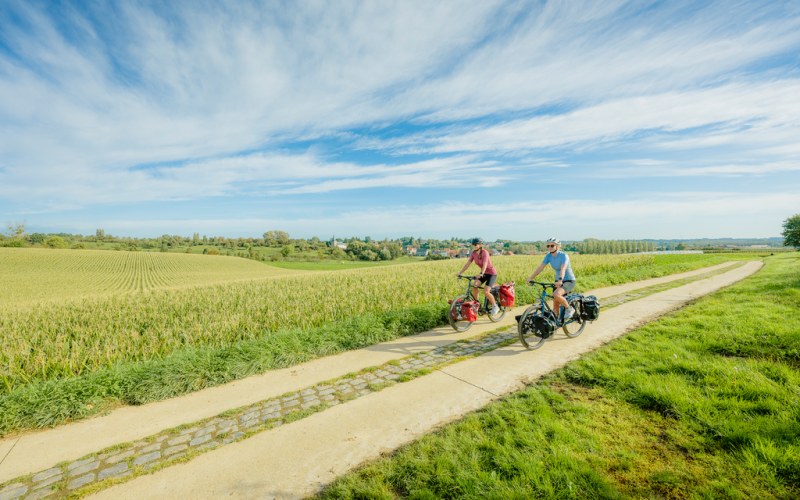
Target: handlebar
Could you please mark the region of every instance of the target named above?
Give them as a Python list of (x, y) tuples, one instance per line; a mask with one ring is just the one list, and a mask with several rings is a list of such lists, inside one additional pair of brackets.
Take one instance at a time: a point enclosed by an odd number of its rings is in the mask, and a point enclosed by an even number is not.
[[(458, 275), (458, 279), (465, 279), (470, 281), (471, 282), (474, 280), (478, 280), (484, 275), (467, 276), (469, 275)], [(482, 289), (486, 287), (479, 284), (480, 285), (475, 285), (471, 283), (470, 284), (471, 288)], [(497, 287), (499, 285), (493, 285), (492, 289), (493, 288)]]
[(555, 287), (554, 283), (550, 282), (527, 281), (526, 281), (526, 284), (531, 285), (539, 285), (545, 288), (550, 288), (555, 289)]

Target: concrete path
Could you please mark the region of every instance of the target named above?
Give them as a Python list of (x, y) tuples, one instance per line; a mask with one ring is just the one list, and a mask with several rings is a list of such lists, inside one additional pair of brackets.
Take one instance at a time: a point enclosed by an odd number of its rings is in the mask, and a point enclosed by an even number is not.
[[(607, 311), (576, 340), (558, 335), (537, 351), (526, 351), (517, 343), (447, 367), (420, 378), (386, 388), (296, 421), (206, 453), (184, 464), (175, 465), (98, 493), (98, 498), (229, 497), (297, 498), (311, 494), (345, 471), (396, 448), (441, 425), (474, 410), (647, 321), (755, 272), (762, 264), (753, 262), (719, 275), (618, 306)], [(476, 335), (499, 327), (486, 321), (459, 335), (447, 327), (311, 362), (171, 400), (138, 407), (123, 408), (109, 415), (45, 431), (0, 440), (0, 482), (40, 471), (61, 461), (73, 460), (115, 444), (144, 438), (165, 429), (213, 416), (226, 411), (407, 356)], [(593, 291), (599, 298), (706, 273), (732, 264), (727, 264), (681, 274)], [(511, 327), (517, 308), (503, 323)]]

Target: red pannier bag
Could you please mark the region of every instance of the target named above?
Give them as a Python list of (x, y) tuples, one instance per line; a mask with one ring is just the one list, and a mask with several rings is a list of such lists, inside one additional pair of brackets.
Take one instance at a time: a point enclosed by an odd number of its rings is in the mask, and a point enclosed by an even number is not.
[(464, 301), (461, 305), (461, 315), (463, 321), (474, 322), (477, 320), (477, 312), (479, 308), (479, 303), (476, 301)]
[(515, 283), (514, 281), (502, 284), (499, 288), (499, 292), (500, 304), (504, 307), (513, 307), (515, 303)]

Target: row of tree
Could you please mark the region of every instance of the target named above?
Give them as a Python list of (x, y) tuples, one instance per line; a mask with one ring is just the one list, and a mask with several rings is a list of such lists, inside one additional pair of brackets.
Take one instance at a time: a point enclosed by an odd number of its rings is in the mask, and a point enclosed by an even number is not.
[(657, 245), (653, 242), (637, 240), (609, 240), (587, 239), (580, 242), (576, 242), (565, 245), (565, 248), (581, 254), (616, 254), (629, 253), (652, 252), (658, 250)]
[[(204, 253), (221, 253), (265, 260), (266, 253), (258, 249), (280, 249), (277, 253), (273, 250), (271, 254), (273, 261), (278, 253), (284, 259), (296, 254), (313, 254), (322, 259), (345, 259), (374, 261), (395, 259), (411, 248), (433, 252), (445, 250), (454, 251), (470, 248), (471, 238), (427, 239), (408, 236), (395, 239), (374, 240), (370, 237), (322, 240), (315, 236), (307, 239), (291, 238), (288, 232), (280, 230), (271, 230), (264, 232), (261, 238), (247, 237), (231, 238), (220, 236), (207, 236), (194, 233), (191, 237), (165, 234), (159, 237), (149, 238), (118, 237), (106, 234), (104, 229), (97, 229), (94, 235), (26, 233), (24, 224), (11, 224), (5, 234), (0, 234), (0, 246), (35, 246), (55, 248), (112, 248), (120, 250), (149, 250), (172, 251), (200, 246), (205, 247)], [(586, 254), (612, 254), (646, 252), (666, 250), (703, 249), (722, 245), (723, 240), (698, 240), (692, 243), (669, 240), (604, 240), (589, 238), (581, 241), (563, 242), (565, 251)], [(518, 242), (510, 240), (498, 240), (485, 243), (489, 249), (508, 254), (537, 254), (546, 250), (544, 241), (530, 242)], [(800, 248), (800, 213), (784, 220), (783, 245)], [(775, 242), (769, 240), (770, 244), (782, 244), (779, 240)]]

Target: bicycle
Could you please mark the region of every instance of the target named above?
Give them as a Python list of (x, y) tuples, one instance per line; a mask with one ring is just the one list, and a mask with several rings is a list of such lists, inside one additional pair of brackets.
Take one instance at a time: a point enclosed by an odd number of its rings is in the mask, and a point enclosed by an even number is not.
[(589, 317), (584, 309), (584, 296), (578, 293), (570, 293), (565, 298), (569, 304), (575, 311), (572, 317), (562, 322), (559, 321), (547, 300), (548, 298), (552, 299), (553, 295), (547, 293), (548, 289), (555, 291), (555, 285), (551, 283), (531, 281), (528, 285), (538, 285), (542, 287), (539, 302), (529, 306), (518, 318), (518, 332), (521, 343), (528, 349), (532, 350), (541, 347), (546, 339), (552, 336), (558, 328), (562, 328), (567, 337), (572, 338), (578, 337), (584, 330)]
[[(450, 324), (456, 331), (461, 332), (465, 331), (471, 327), (474, 320), (471, 320), (463, 314), (463, 306), (466, 301), (472, 301), (473, 297), (471, 293), (472, 288), (480, 289), (484, 289), (484, 286), (475, 286), (471, 283), (479, 276), (469, 276), (459, 275), (458, 278), (468, 280), (465, 294), (460, 295), (449, 301), (451, 305), (449, 311), (448, 317)], [(495, 285), (491, 288), (491, 292), (499, 309), (497, 313), (493, 315), (491, 313), (491, 305), (487, 297), (484, 296), (482, 303), (479, 301), (479, 307), (475, 312), (475, 316), (479, 315), (486, 314), (491, 322), (497, 322), (503, 319), (506, 313), (507, 308), (501, 305), (499, 294), (499, 285)]]

